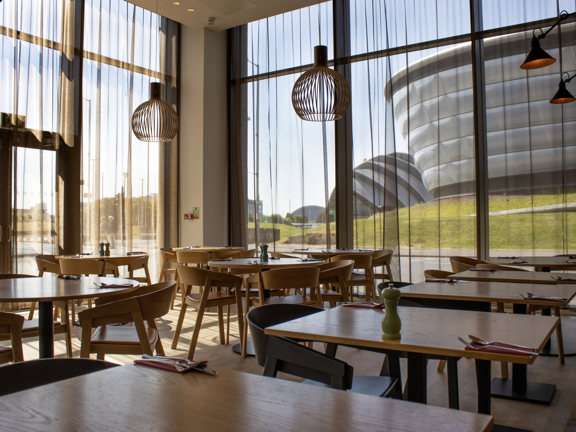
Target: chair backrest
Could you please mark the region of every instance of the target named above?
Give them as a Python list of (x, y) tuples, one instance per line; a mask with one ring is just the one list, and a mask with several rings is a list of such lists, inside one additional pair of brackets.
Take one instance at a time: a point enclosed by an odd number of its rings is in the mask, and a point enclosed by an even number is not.
[(250, 250), (240, 251), (233, 255), (233, 258), (253, 258), (257, 256), (257, 252), (256, 249), (248, 249)]
[(296, 289), (301, 289), (303, 297), (306, 297), (309, 289), (310, 294), (320, 302), (320, 297), (318, 288), (319, 282), (319, 277), (320, 269), (316, 267), (289, 267), (287, 268), (273, 269), (260, 273), (260, 281), (263, 290), (274, 290), (279, 289), (283, 290)]
[(180, 264), (194, 264), (198, 267), (206, 267), (207, 263), (212, 259), (212, 254), (208, 252), (197, 251), (191, 250), (176, 250), (177, 262)]
[(38, 269), (38, 276), (44, 276), (42, 275), (47, 272), (50, 273), (60, 274), (60, 268), (58, 260), (55, 257), (55, 255), (36, 255), (36, 261)]
[(442, 279), (447, 278), (454, 273), (447, 271), (431, 269), (429, 269), (424, 271), (424, 275), (426, 280), (431, 279)]
[(392, 260), (393, 254), (394, 251), (389, 249), (383, 249), (381, 250), (377, 250), (372, 254), (373, 258), (372, 264), (374, 268), (375, 267), (390, 265)]
[(128, 262), (127, 266), (129, 271), (134, 271), (139, 269), (143, 269), (147, 268), (149, 259), (149, 256), (146, 252), (146, 254), (142, 256), (135, 257), (134, 256), (132, 261)]
[(77, 358), (53, 358), (28, 361), (2, 366), (0, 368), (0, 396), (1, 396), (55, 382), (98, 371), (118, 366), (116, 364), (103, 361)]
[(354, 260), (354, 269), (357, 269), (367, 271), (371, 274), (372, 272), (372, 264), (373, 256), (367, 253), (365, 254), (343, 254), (334, 256), (330, 259), (333, 263), (342, 260)]
[[(21, 332), (24, 321), (25, 320), (23, 316), (16, 314), (4, 312), (0, 312), (0, 335), (9, 335), (11, 343), (10, 351), (4, 350), (0, 357), (3, 362), (10, 361), (19, 362), (23, 361), (22, 335)], [(0, 387), (0, 394), (4, 388), (4, 384), (1, 380), (2, 384)]]
[(269, 256), (273, 258), (295, 258), (295, 256), (289, 254), (278, 252), (273, 251), (269, 253)]
[(344, 362), (327, 356), (322, 353), (298, 344), (290, 339), (264, 335), (264, 328), (277, 324), (321, 311), (322, 309), (304, 305), (288, 304), (275, 304), (262, 306), (252, 310), (247, 314), (247, 318), (254, 345), (257, 360), (260, 365), (264, 367), (264, 375), (274, 377), (280, 372), (324, 383), (334, 388), (341, 389), (348, 389), (352, 387), (353, 368)]
[(152, 321), (163, 316), (169, 312), (173, 296), (177, 285), (176, 281), (166, 282), (152, 285), (148, 287), (156, 287), (156, 290), (146, 290), (146, 293), (141, 294), (137, 297), (141, 310), (143, 319), (147, 321)]
[(176, 253), (172, 248), (160, 248), (160, 254), (164, 262), (168, 263), (170, 262), (175, 263), (177, 262)]
[(60, 273), (64, 275), (100, 275), (104, 274), (105, 261), (96, 259), (76, 258), (62, 258), (59, 260), (60, 268)]
[(449, 258), (452, 267), (453, 273), (457, 273), (461, 272), (466, 271), (482, 262), (474, 258), (458, 256), (453, 256)]
[(265, 365), (268, 340), (270, 337), (264, 334), (264, 329), (271, 326), (322, 311), (322, 309), (314, 306), (293, 304), (272, 304), (256, 307), (248, 312), (246, 317), (252, 338), (257, 362), (261, 366)]
[(217, 272), (201, 268), (189, 267), (182, 264), (177, 264), (177, 270), (180, 283), (189, 286), (198, 286), (203, 288), (220, 287), (235, 289), (240, 289), (244, 279), (227, 273)]
[(328, 281), (340, 275), (344, 276), (344, 280), (349, 280), (352, 271), (354, 267), (354, 260), (345, 259), (344, 260), (334, 261), (322, 264), (319, 268), (320, 270), (319, 279), (320, 283), (325, 283), (322, 281)]

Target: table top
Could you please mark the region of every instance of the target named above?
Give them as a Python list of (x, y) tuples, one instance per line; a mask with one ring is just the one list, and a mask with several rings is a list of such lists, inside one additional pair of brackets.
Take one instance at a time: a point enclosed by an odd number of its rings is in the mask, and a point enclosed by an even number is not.
[(348, 307), (341, 306), (267, 328), (265, 334), (360, 347), (454, 357), (464, 357), (491, 360), (499, 360), (525, 364), (532, 364), (536, 356), (511, 355), (484, 351), (465, 350), (465, 346), (457, 338), (468, 339), (467, 335), (473, 335), (484, 339), (510, 343), (533, 347), (539, 351), (544, 347), (551, 334), (559, 323), (559, 317), (508, 314), (413, 307), (399, 307), (398, 311), (402, 324), (400, 340), (382, 340), (381, 322), (384, 315), (383, 310)]
[[(138, 286), (139, 282), (134, 280), (108, 277), (101, 277), (93, 276), (87, 277), (83, 276), (78, 279), (63, 279), (53, 275), (48, 275), (43, 277), (8, 279), (0, 279), (0, 301), (45, 301), (64, 300), (97, 297), (119, 292), (127, 289), (131, 289)], [(126, 284), (130, 283), (132, 288), (100, 288), (96, 283), (119, 284)]]
[(374, 253), (374, 249), (342, 249), (332, 248), (328, 249), (312, 248), (306, 248), (302, 249), (295, 249), (290, 253), (299, 254), (306, 254), (325, 259), (334, 256), (338, 255), (353, 254), (370, 254)]
[(175, 431), (193, 429), (204, 431), (292, 431), (299, 430), (330, 431), (341, 430), (370, 431), (381, 430), (384, 424), (389, 431), (409, 431), (424, 430), (432, 432), (449, 430), (470, 431), (488, 431), (492, 429), (494, 419), (490, 416), (390, 399), (370, 396), (222, 369), (214, 376), (197, 373), (179, 374), (143, 366), (128, 365), (109, 369), (1, 397), (3, 412), (0, 430), (20, 431), (41, 430), (104, 430), (140, 431), (144, 430)]
[(493, 257), (485, 260), (486, 263), (502, 265), (521, 266), (548, 267), (552, 269), (555, 267), (564, 267), (572, 265), (576, 266), (576, 259), (572, 259), (567, 256), (533, 256), (531, 257), (519, 256), (517, 257)]
[[(521, 283), (489, 282), (484, 281), (452, 282), (423, 282), (401, 288), (402, 297), (417, 298), (430, 298), (439, 299), (496, 302), (537, 305), (547, 307), (564, 307), (576, 294), (576, 285), (552, 285)], [(519, 295), (529, 293), (536, 295), (563, 298), (567, 300), (560, 301), (541, 299), (526, 299)]]
[(236, 270), (244, 270), (247, 272), (255, 273), (263, 270), (279, 268), (302, 266), (309, 266), (316, 267), (321, 265), (324, 263), (322, 259), (315, 260), (296, 258), (272, 258), (265, 262), (258, 259), (260, 258), (238, 258), (234, 259), (212, 260), (207, 263), (210, 268), (226, 268)]
[[(449, 276), (450, 278), (462, 280), (477, 281), (503, 282), (518, 283), (545, 284), (549, 285), (554, 284), (576, 284), (576, 274), (568, 275), (568, 274), (544, 272), (522, 271), (494, 270), (496, 271), (480, 271), (468, 270), (463, 272), (457, 273)], [(575, 280), (559, 280), (558, 278), (563, 276)]]
[(55, 257), (56, 259), (69, 258), (82, 259), (103, 260), (111, 264), (126, 265), (130, 262), (141, 258), (147, 256), (143, 253), (133, 253), (129, 254), (113, 254), (106, 256), (101, 256), (97, 254), (85, 255), (64, 255)]

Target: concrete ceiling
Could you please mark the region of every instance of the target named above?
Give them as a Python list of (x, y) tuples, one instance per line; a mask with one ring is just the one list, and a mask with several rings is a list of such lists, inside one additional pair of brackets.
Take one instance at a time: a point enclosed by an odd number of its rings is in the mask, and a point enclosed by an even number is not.
[[(206, 28), (216, 31), (220, 31), (253, 21), (287, 12), (324, 1), (325, 0), (182, 0), (178, 1), (168, 0), (128, 0), (132, 3), (193, 28)], [(193, 8), (194, 12), (187, 12), (188, 8)]]

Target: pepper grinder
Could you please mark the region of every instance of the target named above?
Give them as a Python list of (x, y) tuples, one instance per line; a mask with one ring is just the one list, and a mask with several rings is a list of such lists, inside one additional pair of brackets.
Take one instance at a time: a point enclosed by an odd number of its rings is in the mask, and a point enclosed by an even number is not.
[(105, 256), (110, 256), (110, 244), (111, 243), (107, 242), (104, 244), (105, 248)]
[(261, 250), (260, 261), (263, 262), (267, 262), (269, 259), (267, 249), (268, 249), (268, 245), (264, 243), (260, 245)]
[(102, 243), (99, 243), (99, 256), (105, 256), (104, 242), (100, 242)]
[(387, 289), (382, 290), (381, 298), (385, 305), (384, 316), (382, 320), (382, 339), (392, 340), (400, 338), (401, 321), (397, 309), (398, 304), (401, 294), (400, 290), (396, 289), (392, 283), (391, 283)]

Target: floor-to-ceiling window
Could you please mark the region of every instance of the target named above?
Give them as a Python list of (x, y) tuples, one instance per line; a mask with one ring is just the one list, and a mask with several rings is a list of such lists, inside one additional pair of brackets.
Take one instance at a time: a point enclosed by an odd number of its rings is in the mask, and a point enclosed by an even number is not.
[[(246, 208), (264, 220), (272, 214), (272, 204), (288, 200), (297, 191), (308, 206), (339, 219), (334, 200), (336, 179), (346, 174), (333, 170), (334, 179), (322, 182), (321, 172), (331, 172), (333, 160), (310, 150), (295, 169), (289, 158), (268, 157), (271, 142), (279, 155), (307, 142), (317, 142), (321, 125), (298, 120), (291, 111), (290, 84), (300, 75), (302, 65), (311, 64), (310, 54), (295, 56), (290, 50), (296, 40), (299, 52), (310, 52), (320, 38), (305, 37), (329, 26), (331, 10), (340, 26), (323, 42), (331, 49), (334, 40), (344, 38), (348, 46), (337, 62), (349, 65), (352, 104), (346, 118), (338, 121), (352, 125), (350, 137), (336, 136), (338, 129), (327, 123), (328, 154), (339, 139), (351, 140), (350, 153), (352, 204), (348, 219), (354, 236), (340, 247), (390, 248), (396, 251), (396, 270), (402, 280), (420, 280), (425, 268), (449, 269), (448, 256), (562, 254), (576, 249), (574, 210), (576, 203), (576, 154), (572, 140), (576, 104), (558, 106), (547, 103), (557, 89), (561, 72), (574, 72), (576, 68), (574, 17), (566, 21), (543, 39), (543, 48), (559, 60), (549, 68), (533, 71), (520, 70), (535, 27), (549, 28), (562, 11), (576, 12), (575, 1), (518, 0), (513, 2), (437, 0), (336, 0), (249, 24), (244, 85), (249, 86), (245, 102), (248, 114), (246, 133), (250, 154), (248, 174), (250, 200)], [(302, 239), (312, 239), (321, 228), (284, 219), (280, 237), (272, 237), (277, 246), (292, 246), (287, 231), (299, 229)], [(273, 187), (267, 172), (277, 176), (286, 169), (291, 173), (291, 188)], [(276, 62), (269, 62), (262, 69), (254, 54), (254, 46), (266, 46)], [(328, 187), (329, 199), (305, 192)], [(247, 230), (258, 229), (259, 218), (250, 215)], [(266, 100), (260, 108), (254, 106), (255, 94)], [(292, 139), (290, 133), (299, 133), (300, 142)], [(311, 177), (305, 166), (315, 167)], [(304, 247), (318, 243), (302, 241)], [(487, 226), (486, 237), (479, 227)]]
[[(163, 185), (171, 189), (174, 175), (165, 170), (167, 146), (176, 146), (176, 141), (169, 143), (146, 143), (138, 141), (130, 131), (131, 114), (137, 106), (149, 98), (150, 82), (162, 82), (164, 101), (176, 103), (176, 61), (178, 25), (158, 15), (122, 0), (105, 1), (89, 0), (78, 2), (18, 0), (0, 3), (0, 53), (2, 77), (0, 107), (2, 118), (0, 136), (6, 169), (1, 181), (9, 186), (10, 194), (2, 194), (3, 208), (10, 209), (10, 214), (0, 216), (6, 249), (15, 260), (8, 265), (3, 263), (3, 271), (36, 272), (34, 255), (68, 252), (98, 253), (99, 242), (110, 242), (113, 254), (134, 251), (156, 251), (163, 242), (166, 232), (160, 221), (166, 213)], [(157, 267), (152, 254), (150, 267), (154, 274)], [(172, 159), (178, 153), (170, 152)]]

